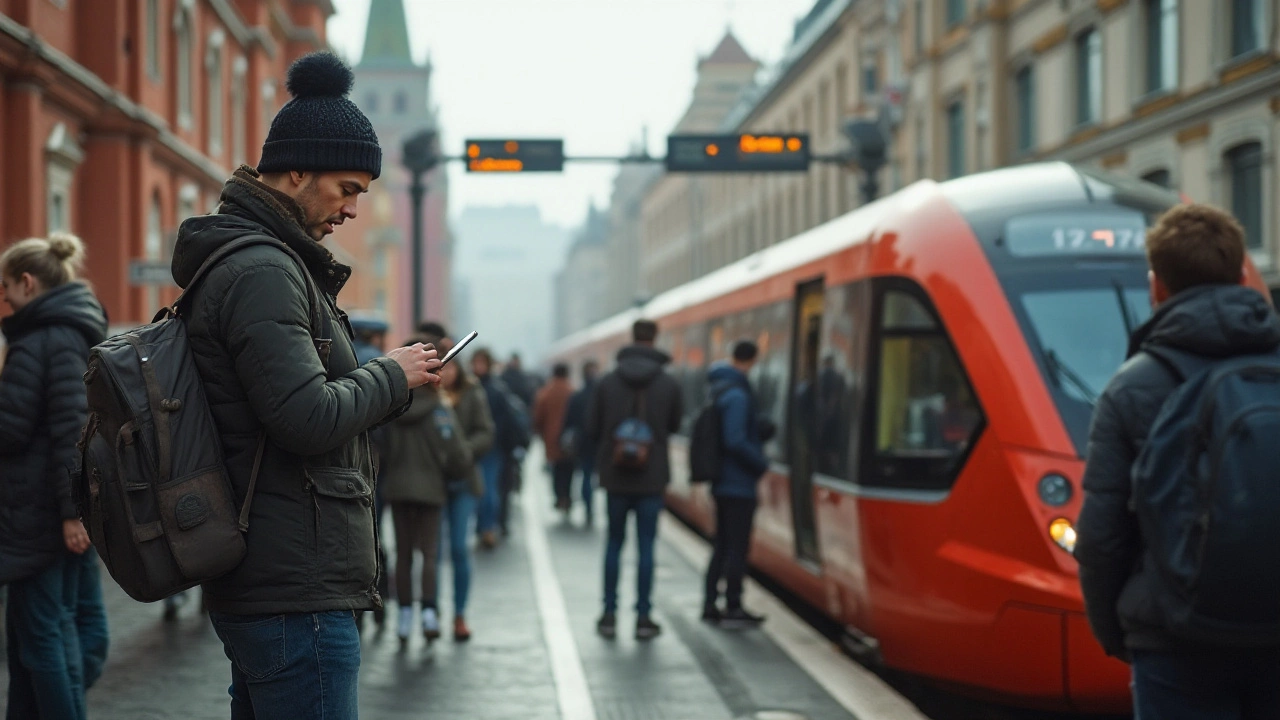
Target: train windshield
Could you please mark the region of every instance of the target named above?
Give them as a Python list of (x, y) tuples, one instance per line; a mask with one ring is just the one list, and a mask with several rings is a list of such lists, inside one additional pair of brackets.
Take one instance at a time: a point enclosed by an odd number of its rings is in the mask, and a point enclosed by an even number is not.
[(1080, 458), (1086, 455), (1088, 429), (1095, 401), (1126, 357), (1130, 334), (1151, 315), (1146, 275), (1144, 218), (1140, 213), (1118, 209), (1114, 211), (1061, 214), (1042, 214), (1010, 220), (1004, 231), (1005, 249), (1016, 260), (1004, 264), (1002, 278), (1009, 298)]

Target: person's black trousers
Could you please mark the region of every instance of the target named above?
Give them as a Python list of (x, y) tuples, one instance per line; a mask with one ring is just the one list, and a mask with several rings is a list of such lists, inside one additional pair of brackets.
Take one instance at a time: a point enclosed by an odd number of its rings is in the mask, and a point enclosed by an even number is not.
[(726, 610), (740, 609), (742, 605), (743, 582), (747, 569), (747, 561), (757, 500), (753, 498), (742, 498), (716, 496), (715, 500), (716, 510), (716, 528), (713, 553), (706, 575), (704, 608), (716, 607), (719, 597), (719, 586), (721, 578), (726, 581)]
[(574, 458), (563, 458), (552, 464), (553, 485), (557, 508), (567, 509), (572, 506), (571, 487), (576, 466)]

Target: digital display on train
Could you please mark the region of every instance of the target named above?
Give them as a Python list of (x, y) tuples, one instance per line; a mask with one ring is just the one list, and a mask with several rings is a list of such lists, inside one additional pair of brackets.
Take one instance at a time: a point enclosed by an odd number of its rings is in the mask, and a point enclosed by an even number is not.
[(1065, 255), (1140, 255), (1145, 253), (1145, 240), (1146, 226), (1143, 214), (1136, 212), (1062, 212), (1023, 216), (1011, 219), (1007, 224), (1004, 239), (1009, 252), (1015, 256), (1034, 257)]

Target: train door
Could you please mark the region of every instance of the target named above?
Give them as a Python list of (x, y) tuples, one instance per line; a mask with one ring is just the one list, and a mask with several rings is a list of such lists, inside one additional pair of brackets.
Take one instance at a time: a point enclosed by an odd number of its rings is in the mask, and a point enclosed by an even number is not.
[(824, 296), (824, 280), (818, 279), (798, 286), (795, 303), (793, 349), (790, 390), (790, 415), (787, 425), (787, 446), (791, 478), (791, 494), (796, 557), (803, 563), (816, 567), (820, 565), (820, 558), (813, 497), (813, 480), (816, 452), (815, 419), (818, 387), (819, 355), (823, 324)]

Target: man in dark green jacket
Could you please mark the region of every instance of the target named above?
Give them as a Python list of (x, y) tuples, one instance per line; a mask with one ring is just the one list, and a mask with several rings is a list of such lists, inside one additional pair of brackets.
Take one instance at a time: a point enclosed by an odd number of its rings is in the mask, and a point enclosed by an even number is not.
[[(334, 299), (351, 274), (319, 243), (338, 225), (356, 216), (357, 199), (380, 174), (381, 151), (370, 123), (346, 97), (353, 83), (351, 71), (333, 54), (317, 53), (298, 60), (289, 70), (287, 86), (294, 97), (274, 118), (257, 169), (242, 166), (224, 185), (217, 214), (188, 219), (181, 225), (172, 264), (175, 282), (185, 288), (205, 260), (224, 244), (253, 235), (279, 243), (244, 247), (217, 264), (191, 294), (185, 311), (191, 344), (221, 439), (237, 498), (244, 500), (262, 436), (261, 466), (251, 506), (246, 558), (234, 571), (203, 586), (213, 624), (232, 663), (231, 718), (357, 718), (356, 687), (361, 652), (354, 613), (381, 605), (372, 459), (367, 431), (408, 406), (411, 388), (438, 381), (435, 349), (418, 344), (358, 365), (351, 326)], [(313, 296), (320, 309), (318, 320), (311, 313)]]

